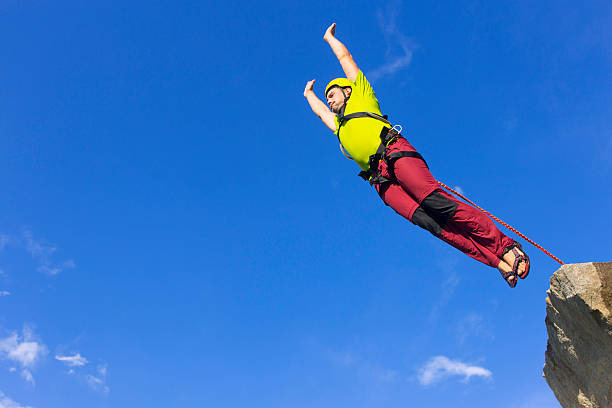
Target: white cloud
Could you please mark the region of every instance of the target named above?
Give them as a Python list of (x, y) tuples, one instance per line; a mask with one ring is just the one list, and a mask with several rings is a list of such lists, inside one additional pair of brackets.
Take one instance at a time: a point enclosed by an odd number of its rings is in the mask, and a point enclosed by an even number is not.
[(25, 326), (21, 337), (15, 332), (4, 338), (0, 339), (0, 357), (18, 363), (22, 369), (20, 373), (23, 378), (30, 382), (34, 383), (34, 379), (30, 370), (35, 367), (36, 363), (47, 354), (47, 349), (45, 345), (36, 339), (31, 329)]
[(425, 386), (430, 385), (443, 379), (450, 376), (464, 376), (464, 381), (468, 381), (472, 376), (479, 376), (485, 378), (491, 378), (492, 372), (482, 367), (469, 365), (457, 360), (451, 360), (444, 356), (436, 356), (431, 359), (420, 369), (418, 378), (420, 383)]
[(398, 6), (397, 2), (388, 4), (387, 13), (379, 12), (378, 15), (379, 24), (383, 32), (386, 44), (386, 52), (387, 60), (384, 64), (369, 72), (368, 76), (372, 81), (387, 75), (392, 75), (398, 71), (408, 66), (412, 62), (413, 53), (417, 47), (416, 43), (413, 39), (406, 36), (400, 31), (396, 23), (397, 10)]
[(106, 394), (109, 392), (109, 387), (106, 385), (104, 380), (100, 378), (96, 377), (92, 375), (87, 375), (85, 378), (87, 382), (91, 388), (97, 391), (100, 391)]
[(36, 362), (44, 353), (45, 346), (35, 341), (21, 341), (17, 334), (13, 332), (13, 334), (1, 340), (0, 341), (0, 352), (6, 353), (6, 358), (17, 362), (26, 367), (32, 367)]
[(64, 356), (56, 355), (55, 358), (70, 367), (77, 367), (84, 366), (88, 362), (86, 358), (80, 355), (80, 353), (77, 353), (71, 356)]
[(0, 291), (0, 297), (5, 296), (9, 296), (10, 294), (10, 292), (6, 291)]
[(0, 408), (32, 408), (30, 407), (24, 406), (12, 400), (8, 397), (1, 391), (0, 392)]

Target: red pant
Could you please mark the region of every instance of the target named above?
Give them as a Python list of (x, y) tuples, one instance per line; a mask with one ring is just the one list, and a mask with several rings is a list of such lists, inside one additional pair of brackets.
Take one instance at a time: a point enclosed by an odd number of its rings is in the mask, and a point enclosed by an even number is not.
[[(381, 199), (399, 214), (417, 225), (428, 230), (434, 235), (475, 259), (496, 268), (503, 254), (503, 250), (514, 243), (512, 239), (503, 234), (496, 226), (490, 218), (479, 210), (455, 198), (441, 189), (423, 161), (419, 158), (406, 157), (396, 160), (393, 164), (393, 169), (388, 168), (387, 162), (381, 160), (378, 168), (383, 176), (394, 181), (387, 183), (374, 185)], [(415, 151), (414, 147), (403, 137), (399, 137), (387, 147), (387, 154), (402, 151)]]

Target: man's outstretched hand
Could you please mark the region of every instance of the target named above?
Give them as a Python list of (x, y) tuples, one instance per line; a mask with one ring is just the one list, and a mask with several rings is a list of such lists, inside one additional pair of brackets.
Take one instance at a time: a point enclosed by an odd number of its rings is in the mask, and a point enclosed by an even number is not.
[(331, 39), (335, 37), (335, 33), (336, 23), (332, 23), (327, 29), (325, 33), (323, 38), (325, 41), (329, 41)]
[(316, 80), (314, 79), (312, 80), (307, 82), (307, 83), (304, 90), (304, 96), (306, 97), (310, 92), (314, 92), (313, 89), (314, 84)]

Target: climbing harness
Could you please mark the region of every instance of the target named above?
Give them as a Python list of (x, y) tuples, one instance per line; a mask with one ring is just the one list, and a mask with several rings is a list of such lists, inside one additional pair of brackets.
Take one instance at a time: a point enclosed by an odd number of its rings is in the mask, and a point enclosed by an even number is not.
[(380, 136), (381, 142), (375, 154), (371, 155), (368, 162), (369, 166), (367, 170), (361, 171), (358, 175), (371, 184), (381, 184), (392, 181), (392, 180), (381, 175), (378, 166), (380, 160), (384, 160), (387, 164), (389, 169), (393, 169), (393, 163), (397, 160), (404, 157), (411, 157), (421, 159), (427, 167), (428, 167), (426, 162), (420, 153), (413, 151), (398, 151), (387, 155), (387, 147), (394, 142), (397, 138), (401, 136), (396, 127), (398, 127), (401, 131), (401, 126), (397, 125), (390, 129), (385, 127), (381, 131)]

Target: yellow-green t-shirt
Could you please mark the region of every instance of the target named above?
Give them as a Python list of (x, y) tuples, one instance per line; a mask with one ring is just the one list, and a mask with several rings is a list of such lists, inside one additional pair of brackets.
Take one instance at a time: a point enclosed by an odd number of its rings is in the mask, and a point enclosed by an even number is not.
[[(336, 116), (336, 136), (340, 130), (340, 141), (347, 152), (363, 170), (368, 170), (368, 160), (371, 155), (375, 153), (381, 142), (380, 137), (380, 133), (383, 127), (391, 127), (381, 121), (370, 117), (356, 118), (347, 121), (339, 129), (339, 122)], [(348, 115), (357, 112), (371, 112), (380, 115), (382, 115), (379, 104), (371, 85), (360, 70), (352, 86), (352, 91), (345, 108), (344, 115)]]

